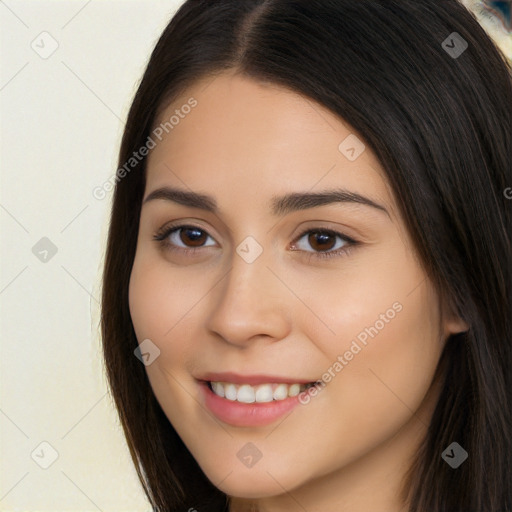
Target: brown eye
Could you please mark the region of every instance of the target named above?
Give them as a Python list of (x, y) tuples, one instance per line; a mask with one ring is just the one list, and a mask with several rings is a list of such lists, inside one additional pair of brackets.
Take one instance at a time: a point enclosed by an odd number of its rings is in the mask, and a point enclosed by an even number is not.
[(198, 228), (194, 227), (181, 227), (178, 231), (180, 240), (186, 245), (195, 247), (199, 247), (203, 245), (205, 241), (208, 236), (204, 231)]
[[(173, 249), (186, 251), (188, 250), (192, 251), (210, 246), (215, 244), (215, 242), (211, 236), (204, 230), (196, 226), (186, 225), (180, 225), (178, 226), (167, 226), (154, 236), (154, 239), (162, 244), (167, 249)], [(213, 243), (205, 243), (208, 239), (212, 239)]]
[(323, 231), (310, 231), (308, 238), (308, 242), (312, 248), (318, 251), (326, 251), (332, 249), (336, 243), (336, 235), (329, 232)]
[(292, 250), (297, 250), (304, 253), (308, 256), (309, 261), (313, 258), (328, 258), (348, 254), (351, 248), (360, 244), (355, 240), (339, 232), (325, 229), (310, 229), (302, 233), (296, 240), (292, 247)]

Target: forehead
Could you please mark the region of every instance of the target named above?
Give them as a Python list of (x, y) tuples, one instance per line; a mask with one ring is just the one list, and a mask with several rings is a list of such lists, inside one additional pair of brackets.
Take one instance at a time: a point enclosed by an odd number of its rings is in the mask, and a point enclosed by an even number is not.
[(377, 158), (351, 126), (327, 109), (310, 99), (275, 84), (263, 83), (240, 75), (226, 73), (213, 77), (207, 77), (195, 83), (163, 110), (154, 126), (153, 133), (157, 130), (161, 139), (153, 136), (156, 144), (149, 154), (147, 174), (147, 189), (170, 185), (183, 185), (194, 190), (207, 190), (220, 195), (235, 192), (247, 194), (247, 199), (292, 191), (313, 191), (330, 187), (342, 187), (361, 193), (370, 194), (393, 210), (393, 198), (383, 171)]

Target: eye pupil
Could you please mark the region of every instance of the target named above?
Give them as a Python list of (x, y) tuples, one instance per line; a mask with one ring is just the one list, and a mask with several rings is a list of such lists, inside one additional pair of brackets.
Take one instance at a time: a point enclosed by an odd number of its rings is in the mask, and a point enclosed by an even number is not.
[[(201, 246), (204, 242), (205, 232), (199, 229), (192, 227), (187, 228), (182, 228), (180, 237), (183, 243), (187, 244), (187, 243), (191, 244), (195, 246)], [(185, 232), (188, 239), (189, 240), (185, 240), (183, 236)]]
[[(322, 232), (316, 231), (318, 232), (312, 232), (309, 236), (308, 240), (312, 247), (316, 250), (322, 251), (323, 250), (328, 250), (332, 248), (335, 244), (335, 240), (332, 234), (326, 232)], [(334, 245), (332, 242), (328, 244), (329, 238), (334, 239)], [(320, 247), (316, 246), (320, 245)]]

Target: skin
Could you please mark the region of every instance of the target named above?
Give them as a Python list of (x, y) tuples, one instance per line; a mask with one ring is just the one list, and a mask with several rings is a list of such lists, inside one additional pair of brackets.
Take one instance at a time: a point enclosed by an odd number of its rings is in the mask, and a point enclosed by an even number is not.
[[(159, 121), (167, 119), (193, 96), (199, 104), (149, 153), (145, 197), (159, 187), (172, 186), (214, 196), (220, 210), (217, 214), (159, 199), (142, 204), (137, 250), (130, 281), (129, 300), (134, 327), (139, 343), (148, 337), (162, 352), (146, 369), (154, 394), (174, 427), (213, 485), (234, 498), (230, 510), (248, 510), (256, 503), (261, 511), (357, 512), (406, 510), (399, 499), (400, 482), (426, 431), (439, 390), (432, 380), (446, 337), (468, 327), (444, 309), (415, 252), (380, 163), (369, 147), (354, 161), (349, 161), (337, 148), (349, 134), (364, 138), (327, 109), (287, 89), (226, 72), (215, 77), (199, 81), (163, 111)], [(265, 427), (233, 427), (215, 418), (203, 405), (196, 376), (208, 371), (277, 375), (316, 381), (349, 349), (354, 339), (397, 302), (402, 308), (335, 376), (307, 405), (299, 405), (289, 415)], [(272, 196), (295, 192), (317, 192), (342, 187), (383, 205), (389, 213), (358, 203), (335, 203), (274, 216), (269, 207)], [(321, 250), (312, 237), (298, 237), (306, 230), (333, 229), (360, 242), (346, 253), (330, 258), (315, 257)], [(152, 238), (170, 220), (199, 227), (205, 238), (197, 245), (182, 231), (169, 237), (177, 250), (168, 250)], [(235, 250), (250, 235), (263, 247), (262, 255), (248, 264)], [(263, 455), (250, 469), (237, 458), (237, 452), (250, 441)], [(332, 235), (324, 249), (335, 251), (346, 242)], [(185, 247), (196, 248), (194, 254), (182, 253)]]

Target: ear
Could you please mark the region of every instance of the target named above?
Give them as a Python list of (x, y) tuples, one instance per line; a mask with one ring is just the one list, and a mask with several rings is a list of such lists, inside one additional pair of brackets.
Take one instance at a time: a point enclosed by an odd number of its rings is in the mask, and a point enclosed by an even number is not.
[(455, 318), (445, 319), (444, 324), (444, 333), (448, 336), (465, 332), (469, 331), (469, 327), (466, 322), (459, 317), (453, 317)]
[(444, 297), (441, 301), (441, 328), (444, 334), (443, 338), (446, 339), (452, 335), (467, 332), (469, 328), (468, 324), (456, 313), (456, 309), (453, 303)]

